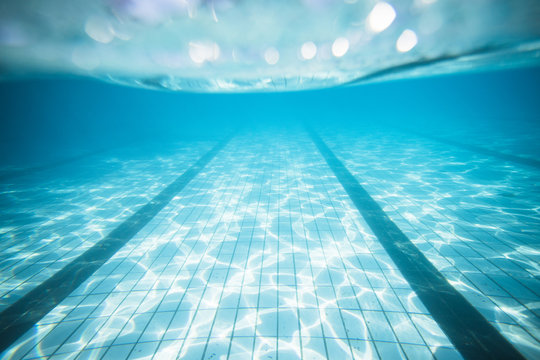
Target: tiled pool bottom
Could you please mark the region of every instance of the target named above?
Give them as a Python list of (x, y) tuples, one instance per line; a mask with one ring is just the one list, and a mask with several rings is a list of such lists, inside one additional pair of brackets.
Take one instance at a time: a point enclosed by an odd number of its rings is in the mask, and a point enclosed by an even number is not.
[[(6, 359), (250, 359), (340, 359), (359, 358), (460, 359), (460, 355), (392, 261), (309, 136), (302, 132), (238, 133), (170, 202), (90, 277), (1, 355)], [(529, 190), (528, 196), (496, 198), (487, 211), (484, 197), (476, 203), (471, 189), (486, 188), (481, 178), (460, 174), (453, 177), (426, 162), (444, 163), (445, 150), (462, 159), (465, 168), (473, 155), (425, 140), (405, 144), (409, 152), (395, 153), (395, 139), (380, 141), (368, 151), (369, 137), (322, 137), (390, 217), (435, 266), (524, 356), (532, 359), (540, 355), (538, 259), (538, 214), (530, 204), (538, 204), (538, 194), (533, 191), (540, 172), (502, 164), (500, 169), (509, 173), (507, 188)], [(214, 144), (206, 144), (196, 151), (185, 145), (176, 154), (146, 162), (132, 177), (140, 183), (122, 185), (129, 162), (101, 181), (118, 184), (109, 188), (111, 198), (122, 200), (124, 196), (134, 202), (110, 208), (105, 200), (98, 208), (118, 213), (133, 213), (187, 169)], [(127, 218), (127, 214), (110, 225), (106, 215), (92, 227), (78, 219), (81, 229), (80, 243), (89, 248)], [(1, 289), (14, 288), (28, 282), (25, 277), (13, 277), (12, 254), (7, 256), (2, 275), (13, 279)], [(41, 225), (26, 225), (33, 241), (47, 237)], [(63, 242), (58, 247), (39, 247), (46, 258), (63, 249)], [(495, 204), (505, 211), (515, 209), (510, 220), (502, 218)], [(418, 174), (406, 183), (393, 172)], [(179, 164), (171, 178), (171, 166), (158, 167), (162, 162)], [(16, 229), (6, 229), (2, 237), (11, 240)], [(83, 182), (78, 189), (81, 194), (90, 193)], [(73, 233), (69, 230), (62, 230), (57, 240)], [(55, 244), (55, 238), (38, 244)], [(96, 208), (89, 194), (89, 208)]]

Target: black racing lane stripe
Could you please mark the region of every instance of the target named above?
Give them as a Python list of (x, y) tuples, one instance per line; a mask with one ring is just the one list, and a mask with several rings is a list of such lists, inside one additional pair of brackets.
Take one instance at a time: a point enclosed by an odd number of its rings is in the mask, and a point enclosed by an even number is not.
[(430, 135), (414, 131), (407, 131), (416, 135), (430, 140), (439, 142), (457, 147), (468, 151), (477, 153), (488, 156), (495, 157), (502, 160), (511, 162), (522, 165), (525, 165), (539, 169), (540, 169), (540, 161), (535, 159), (503, 153), (478, 146), (464, 143), (457, 141), (440, 137), (438, 136)]
[(63, 268), (50, 278), (39, 285), (6, 309), (0, 315), (0, 354), (62, 301), (106, 262), (169, 203), (175, 195), (183, 189), (215, 156), (228, 142), (232, 136), (228, 136), (204, 155), (193, 165), (137, 212), (123, 222), (104, 238)]
[(45, 164), (23, 169), (10, 171), (0, 174), (0, 182), (16, 178), (33, 174), (42, 171), (58, 167), (79, 161), (80, 160), (105, 152), (109, 150), (109, 148), (105, 149), (101, 149), (71, 157)]
[(444, 332), (465, 359), (525, 359), (456, 289), (451, 286), (445, 278), (386, 214), (322, 140), (312, 129), (308, 129), (311, 138), (328, 164), (371, 229), (408, 282)]

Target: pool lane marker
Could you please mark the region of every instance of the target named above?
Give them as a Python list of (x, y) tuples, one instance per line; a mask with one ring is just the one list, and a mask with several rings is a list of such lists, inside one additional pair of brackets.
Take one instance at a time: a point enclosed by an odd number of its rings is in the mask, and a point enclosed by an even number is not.
[(522, 355), (457, 291), (386, 214), (324, 142), (313, 130), (308, 128), (308, 132), (322, 155), (375, 235), (407, 281), (453, 344), (465, 359), (525, 359)]
[(35, 166), (28, 168), (14, 170), (3, 173), (0, 174), (0, 182), (4, 182), (11, 179), (29, 175), (46, 170), (52, 169), (76, 162), (80, 160), (100, 154), (108, 151), (114, 147), (104, 148), (63, 159), (49, 163)]
[(0, 315), (0, 354), (4, 351), (62, 301), (104, 264), (154, 217), (202, 170), (229, 141), (233, 136), (229, 135), (216, 145), (193, 165), (144, 206), (113, 230), (104, 238), (64, 267), (50, 278), (39, 285), (3, 311)]
[(498, 158), (505, 161), (512, 162), (517, 164), (524, 165), (540, 169), (540, 161), (535, 159), (503, 153), (478, 146), (440, 137), (419, 132), (410, 130), (405, 130), (418, 136), (434, 141), (436, 141), (453, 146), (472, 152), (478, 153), (480, 154)]

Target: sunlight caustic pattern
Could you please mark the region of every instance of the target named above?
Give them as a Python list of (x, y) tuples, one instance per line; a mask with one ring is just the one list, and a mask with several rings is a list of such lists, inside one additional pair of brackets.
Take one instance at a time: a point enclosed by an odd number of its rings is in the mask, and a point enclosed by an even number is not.
[(100, 240), (119, 224), (145, 204), (167, 184), (187, 168), (212, 146), (212, 142), (201, 142), (174, 145), (172, 149), (160, 148), (160, 156), (149, 159), (147, 146), (140, 146), (139, 152), (129, 149), (120, 149), (105, 154), (100, 157), (94, 156), (68, 169), (54, 169), (0, 183), (0, 198), (4, 205), (0, 207), (0, 312), (12, 304)]
[(283, 133), (259, 134), (240, 134), (209, 163), (207, 167), (128, 243), (84, 283), (1, 356), (6, 359), (170, 359), (175, 357), (189, 359), (259, 358), (278, 359), (333, 359), (368, 358), (453, 359), (461, 358), (413, 292), (364, 221), (308, 137), (304, 135), (287, 136)]
[[(347, 135), (325, 135), (325, 140), (388, 215), (449, 281), (474, 306), (525, 356), (532, 359), (540, 357), (540, 319), (539, 315), (540, 283), (537, 278), (540, 274), (538, 240), (540, 234), (539, 195), (534, 189), (540, 178), (538, 170), (493, 159), (487, 156), (466, 151), (431, 140), (415, 137), (410, 134), (388, 130), (384, 132), (354, 132)], [(503, 140), (491, 138), (480, 144), (486, 148)], [(462, 134), (445, 134), (449, 138), (463, 139)], [(472, 136), (466, 137), (479, 140)]]

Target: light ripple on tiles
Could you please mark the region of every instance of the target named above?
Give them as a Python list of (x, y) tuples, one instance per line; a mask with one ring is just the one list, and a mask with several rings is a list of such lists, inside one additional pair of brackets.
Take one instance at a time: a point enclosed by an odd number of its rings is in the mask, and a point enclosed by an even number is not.
[[(212, 143), (200, 142), (195, 147), (193, 143), (177, 144), (170, 149), (165, 149), (167, 155), (156, 158), (140, 158), (140, 154), (135, 154), (135, 159), (131, 159), (133, 152), (127, 150), (118, 153), (116, 158), (95, 157), (66, 170), (67, 174), (51, 177), (44, 176), (40, 173), (29, 176), (22, 182), (1, 184), (0, 196), (7, 197), (13, 205), (0, 208), (0, 224), (17, 224), (0, 235), (0, 311), (4, 309), (69, 263), (102, 238), (130, 215), (146, 203), (165, 186), (175, 178), (174, 174), (187, 168), (203, 153), (211, 147)], [(19, 214), (30, 214), (28, 219), (18, 219)]]
[[(539, 317), (540, 283), (537, 278), (540, 274), (538, 239), (540, 232), (539, 193), (535, 189), (540, 177), (538, 171), (458, 149), (444, 144), (393, 131), (344, 134), (329, 133), (324, 139), (396, 224), (457, 289), (491, 321), (527, 356), (534, 358), (540, 356)], [(501, 133), (499, 137), (490, 138), (484, 133), (478, 138), (470, 135), (466, 138), (486, 147), (497, 147), (513, 138)], [(459, 138), (459, 135), (449, 133), (444, 135)], [(503, 305), (501, 299), (507, 299)], [(522, 337), (516, 334), (528, 334)]]
[(9, 351), (14, 359), (35, 352), (46, 339), (45, 332), (63, 326), (89, 296), (101, 294), (104, 298), (87, 309), (81, 325), (58, 341), (55, 355), (96, 356), (127, 358), (146, 351), (155, 352), (157, 358), (190, 358), (231, 356), (252, 357), (280, 356), (341, 359), (366, 356), (377, 358), (383, 353), (408, 351), (404, 346), (412, 342), (431, 355), (443, 347), (453, 349), (437, 325), (425, 311), (365, 223), (308, 138), (296, 135), (292, 138), (278, 133), (253, 140), (255, 133), (236, 138), (157, 216), (99, 270)]

